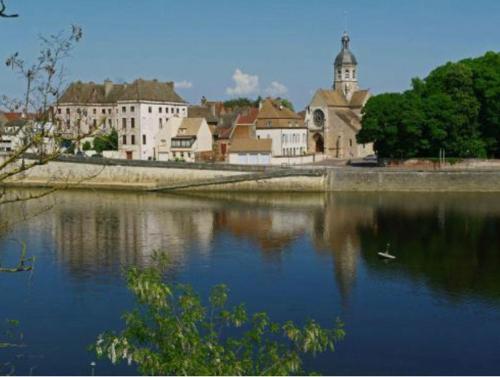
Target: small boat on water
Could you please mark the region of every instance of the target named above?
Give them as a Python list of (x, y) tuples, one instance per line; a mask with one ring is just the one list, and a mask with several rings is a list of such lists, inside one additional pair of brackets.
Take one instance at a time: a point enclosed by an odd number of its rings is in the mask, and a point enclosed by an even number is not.
[(390, 244), (388, 242), (385, 252), (378, 252), (378, 255), (383, 258), (391, 260), (397, 259), (395, 258), (397, 257), (389, 253)]

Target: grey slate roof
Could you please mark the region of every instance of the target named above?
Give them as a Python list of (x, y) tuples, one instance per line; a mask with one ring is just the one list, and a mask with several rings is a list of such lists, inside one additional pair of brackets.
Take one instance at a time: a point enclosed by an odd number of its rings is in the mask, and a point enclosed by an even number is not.
[(130, 84), (128, 83), (118, 84), (110, 83), (108, 93), (106, 93), (106, 84), (87, 83), (83, 83), (79, 81), (71, 84), (59, 100), (60, 103), (85, 103), (108, 104), (115, 103), (118, 101), (149, 101), (186, 103), (186, 101), (175, 92), (173, 82), (160, 82), (156, 80), (148, 80), (138, 79)]

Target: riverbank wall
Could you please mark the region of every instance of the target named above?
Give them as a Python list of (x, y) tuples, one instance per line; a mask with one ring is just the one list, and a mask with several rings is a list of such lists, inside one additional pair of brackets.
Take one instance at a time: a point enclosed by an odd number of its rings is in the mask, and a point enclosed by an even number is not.
[(387, 168), (324, 168), (276, 167), (206, 164), (195, 164), (143, 161), (126, 161), (122, 160), (62, 158), (33, 168), (12, 178), (7, 182), (7, 186), (76, 188), (93, 189), (166, 192), (173, 191), (282, 192), (333, 192), (337, 191), (366, 192), (400, 191), (431, 192), (500, 192), (500, 170), (441, 170), (423, 171)]

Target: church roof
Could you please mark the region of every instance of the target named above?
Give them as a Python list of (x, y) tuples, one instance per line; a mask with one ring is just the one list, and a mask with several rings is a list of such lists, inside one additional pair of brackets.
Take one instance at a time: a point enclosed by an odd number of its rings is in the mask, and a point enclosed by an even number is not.
[(320, 89), (319, 91), (318, 89), (318, 94), (323, 98), (327, 106), (331, 106), (346, 107), (349, 105), (344, 95), (341, 90), (328, 90)]
[(327, 106), (332, 107), (360, 108), (363, 107), (366, 101), (370, 94), (368, 90), (361, 90), (355, 91), (352, 95), (351, 100), (348, 102), (344, 94), (340, 89), (332, 90), (318, 89), (317, 93), (323, 100)]
[(334, 110), (335, 115), (337, 115), (341, 120), (355, 131), (359, 131), (361, 128), (360, 118), (352, 111), (348, 109), (337, 109), (339, 110)]
[(349, 106), (355, 108), (359, 108), (363, 107), (370, 94), (368, 90), (360, 90), (353, 93), (351, 99), (349, 103)]

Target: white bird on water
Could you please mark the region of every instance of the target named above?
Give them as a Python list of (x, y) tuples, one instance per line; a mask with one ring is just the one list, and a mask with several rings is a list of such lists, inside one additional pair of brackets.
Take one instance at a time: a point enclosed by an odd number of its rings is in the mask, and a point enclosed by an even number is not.
[(391, 259), (392, 260), (396, 259), (396, 256), (393, 255), (389, 253), (390, 243), (388, 243), (385, 252), (378, 252), (378, 255), (383, 258), (387, 259)]

